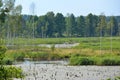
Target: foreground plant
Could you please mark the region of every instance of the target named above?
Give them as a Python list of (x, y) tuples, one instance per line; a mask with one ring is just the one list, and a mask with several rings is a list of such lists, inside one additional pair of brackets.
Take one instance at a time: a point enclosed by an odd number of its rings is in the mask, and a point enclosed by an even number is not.
[(13, 80), (13, 78), (23, 78), (24, 76), (22, 73), (22, 69), (20, 68), (9, 66), (2, 65), (4, 64), (3, 58), (4, 60), (5, 54), (5, 53), (7, 49), (6, 47), (0, 46), (0, 80)]

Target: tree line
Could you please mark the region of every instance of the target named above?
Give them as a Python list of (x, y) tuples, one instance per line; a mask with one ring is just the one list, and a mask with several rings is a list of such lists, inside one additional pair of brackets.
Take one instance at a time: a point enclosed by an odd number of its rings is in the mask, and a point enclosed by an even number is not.
[[(99, 15), (94, 15), (91, 13), (86, 16), (82, 16), (75, 17), (74, 14), (67, 14), (67, 16), (65, 16), (61, 13), (54, 14), (53, 12), (48, 12), (47, 14), (40, 16), (26, 15), (22, 15), (22, 27), (21, 34), (23, 34), (25, 36), (32, 36), (34, 32), (35, 37), (40, 38), (58, 37), (90, 37), (107, 36), (120, 36), (120, 16), (106, 16), (103, 14)], [(35, 30), (33, 33), (33, 28), (35, 28)]]
[(0, 20), (0, 38), (3, 38), (10, 39), (18, 37), (33, 38), (33, 37), (38, 38), (43, 38), (60, 37), (95, 37), (104, 36), (102, 37), (111, 36), (120, 36), (120, 16), (106, 16), (103, 14), (99, 15), (95, 15), (91, 13), (86, 16), (82, 16), (82, 15), (76, 17), (74, 14), (68, 14), (65, 16), (61, 13), (56, 13), (56, 14), (53, 12), (49, 12), (44, 15), (40, 16), (32, 15), (21, 15), (22, 6), (19, 5), (15, 7), (14, 5), (15, 4), (11, 2), (8, 4), (9, 8), (7, 12), (7, 8), (2, 11), (1, 9)]

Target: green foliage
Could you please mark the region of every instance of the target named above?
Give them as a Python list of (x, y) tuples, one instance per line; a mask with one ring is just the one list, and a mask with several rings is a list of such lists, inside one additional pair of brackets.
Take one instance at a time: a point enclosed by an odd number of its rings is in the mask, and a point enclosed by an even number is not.
[(55, 47), (54, 43), (51, 47), (52, 52), (54, 52), (55, 48)]
[(13, 80), (13, 78), (23, 78), (24, 76), (22, 73), (22, 72), (21, 68), (18, 68), (10, 66), (11, 67), (5, 67), (2, 69), (0, 69), (0, 80), (11, 80), (9, 79)]
[(59, 33), (55, 35), (57, 36), (55, 37), (62, 37), (64, 32), (65, 32), (65, 18), (61, 13), (57, 13), (55, 17), (55, 33)]
[(95, 63), (95, 61), (88, 57), (71, 57), (70, 60), (70, 65), (94, 65)]
[(3, 60), (3, 64), (6, 65), (12, 65), (14, 61), (13, 59), (9, 58), (4, 58)]
[(62, 55), (56, 54), (52, 53), (54, 54), (49, 55), (49, 60), (60, 60), (64, 57), (60, 56)]
[(91, 59), (86, 57), (82, 57), (81, 59), (80, 57), (80, 60), (79, 64), (82, 65), (94, 65), (94, 61)]
[[(119, 80), (120, 80), (120, 77), (115, 77), (114, 80)], [(109, 79), (111, 78), (107, 79), (108, 80), (112, 80), (114, 79)]]
[(84, 57), (86, 56), (75, 55), (70, 57), (70, 65), (100, 65), (111, 66), (115, 65), (113, 66), (118, 65), (120, 65), (120, 56), (112, 55), (105, 55), (105, 54), (101, 56), (94, 56), (90, 57), (92, 56), (88, 56)]
[[(4, 63), (4, 64), (8, 64), (8, 65), (13, 63), (15, 61), (13, 60), (20, 61), (24, 61), (25, 58), (31, 58), (29, 59), (35, 61), (44, 60), (60, 60), (64, 58), (66, 58), (64, 57), (69, 55), (64, 55), (66, 56), (63, 55), (51, 52), (43, 52), (45, 51), (41, 52), (34, 52), (36, 51), (30, 52), (24, 52), (18, 51), (20, 52), (15, 53), (17, 52), (11, 53), (9, 54), (11, 55), (6, 55), (4, 61), (3, 59)], [(9, 58), (8, 59), (8, 57), (9, 57)]]
[(0, 46), (0, 68), (2, 68), (3, 64), (3, 59), (5, 55), (6, 49), (7, 51), (6, 47)]
[(0, 46), (0, 80), (12, 80), (12, 78), (22, 78), (23, 77), (21, 68), (18, 68), (10, 66), (11, 67), (3, 66), (6, 64), (10, 65), (11, 63), (12, 65), (12, 60), (10, 59), (5, 58), (4, 60), (6, 49), (7, 51), (6, 47), (4, 47)]
[(108, 66), (116, 65), (120, 65), (120, 59), (117, 59), (113, 57), (112, 58), (110, 57), (106, 57), (108, 58), (103, 58), (101, 62), (102, 65), (110, 65)]
[(14, 55), (13, 55), (15, 60), (20, 61), (24, 61), (25, 55), (25, 53), (21, 52), (22, 53), (17, 52), (19, 53), (14, 53)]
[(32, 52), (31, 55), (32, 60), (58, 60), (62, 58), (61, 55), (53, 53), (40, 52)]
[(81, 17), (78, 17), (76, 23), (77, 21), (77, 30), (76, 28), (78, 36), (82, 36), (82, 37), (86, 36), (86, 32), (87, 34), (85, 27), (86, 29), (85, 25), (86, 27), (85, 18), (83, 16), (79, 16)]
[(50, 53), (38, 52), (39, 53), (34, 52), (33, 54), (32, 52), (33, 56), (32, 55), (33, 59), (42, 60), (48, 60), (49, 54)]

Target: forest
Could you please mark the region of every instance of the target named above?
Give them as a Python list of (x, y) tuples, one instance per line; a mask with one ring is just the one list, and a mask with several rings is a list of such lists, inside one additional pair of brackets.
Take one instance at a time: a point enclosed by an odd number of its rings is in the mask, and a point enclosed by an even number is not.
[[(17, 7), (16, 11), (13, 10), (12, 14), (7, 15), (4, 19), (4, 23), (1, 23), (0, 32), (0, 37), (5, 38), (13, 38), (17, 37), (32, 38), (52, 38), (69, 37), (97, 37), (101, 36), (105, 37), (114, 36), (120, 36), (120, 16), (106, 16), (102, 13), (101, 15), (95, 15), (91, 13), (86, 16), (82, 16), (82, 15), (76, 17), (74, 14), (67, 14), (67, 16), (65, 16), (61, 13), (54, 14), (56, 13), (52, 12), (49, 12), (44, 15), (39, 16), (35, 15), (21, 15), (19, 9), (20, 9), (20, 5), (19, 7)], [(5, 14), (1, 14), (1, 16), (3, 15)]]
[(22, 21), (23, 21), (21, 30), (21, 34), (23, 34), (27, 36), (33, 35), (33, 27), (35, 31), (34, 32), (35, 37), (47, 38), (50, 37), (94, 37), (102, 35), (103, 36), (119, 36), (120, 34), (120, 16), (105, 16), (104, 14), (102, 15), (96, 16), (98, 15), (94, 15), (91, 13), (86, 16), (82, 16), (75, 17), (74, 14), (67, 14), (67, 16), (65, 16), (61, 13), (57, 13), (56, 16), (53, 12), (49, 12), (45, 15), (41, 16), (23, 15), (22, 16)]

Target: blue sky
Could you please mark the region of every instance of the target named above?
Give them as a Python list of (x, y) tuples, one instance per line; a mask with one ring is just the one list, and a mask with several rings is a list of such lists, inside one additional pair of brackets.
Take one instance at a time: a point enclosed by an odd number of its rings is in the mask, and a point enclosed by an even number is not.
[(47, 12), (52, 11), (55, 13), (59, 13), (57, 12), (64, 14), (62, 15), (67, 15), (67, 13), (72, 13), (76, 16), (84, 15), (85, 16), (90, 13), (97, 14), (95, 15), (100, 15), (101, 13), (105, 13), (104, 14), (109, 16), (112, 15), (120, 15), (120, 0), (16, 0), (16, 5), (20, 5), (18, 4), (22, 5), (23, 9), (22, 10), (22, 14), (32, 14), (32, 9), (31, 11), (30, 7), (33, 2), (35, 5), (35, 12), (34, 14), (39, 16), (41, 15), (45, 15)]

